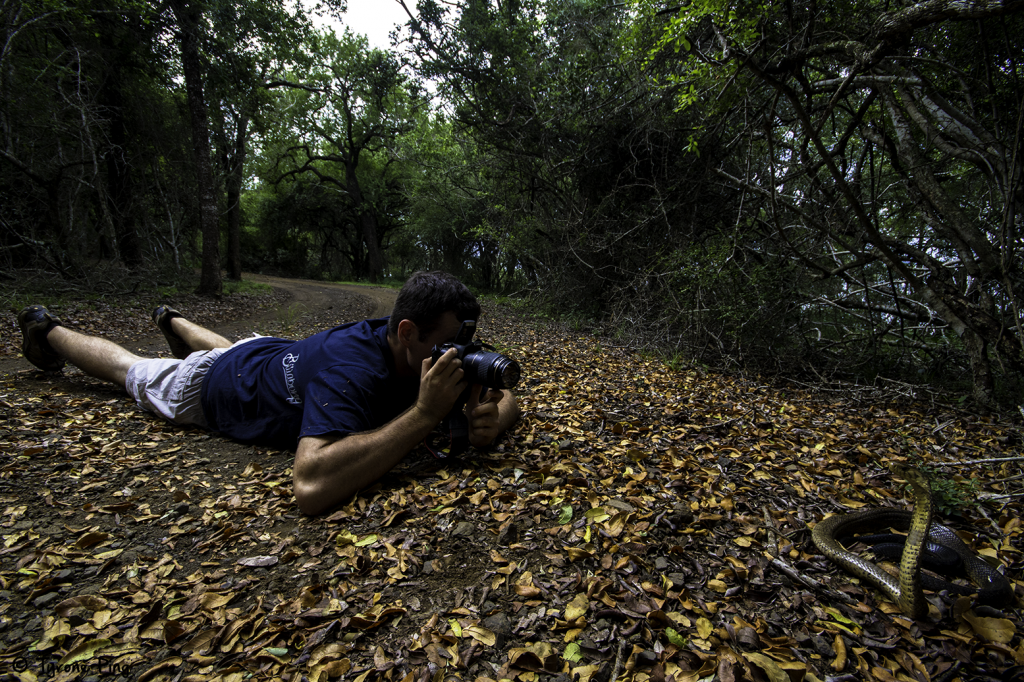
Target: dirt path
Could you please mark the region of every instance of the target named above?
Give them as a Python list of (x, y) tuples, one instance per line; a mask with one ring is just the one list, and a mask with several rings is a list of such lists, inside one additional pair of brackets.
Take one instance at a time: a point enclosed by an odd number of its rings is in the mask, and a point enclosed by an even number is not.
[[(341, 284), (275, 277), (261, 274), (246, 274), (243, 279), (265, 284), (287, 294), (287, 299), (277, 308), (254, 316), (233, 320), (210, 328), (229, 339), (236, 340), (257, 333), (290, 337), (302, 337), (344, 322), (389, 316), (397, 296), (397, 290), (361, 285)], [(165, 344), (161, 335), (150, 340), (159, 348)]]
[(372, 301), (374, 306), (372, 317), (383, 317), (389, 315), (397, 296), (397, 290), (363, 285), (339, 284), (306, 280), (289, 279), (258, 274), (245, 274), (243, 279), (266, 284), (287, 291), (293, 295), (293, 303), (312, 308), (323, 308), (325, 300), (329, 302), (350, 295), (366, 297)]

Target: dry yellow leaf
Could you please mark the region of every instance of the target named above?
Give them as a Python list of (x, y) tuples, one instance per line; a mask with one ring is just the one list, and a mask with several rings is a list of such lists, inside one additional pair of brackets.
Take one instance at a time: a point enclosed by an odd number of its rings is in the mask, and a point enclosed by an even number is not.
[(566, 621), (574, 621), (578, 618), (586, 613), (589, 607), (589, 600), (586, 594), (580, 593), (570, 602), (566, 606), (564, 617)]
[(789, 675), (783, 670), (778, 665), (775, 661), (762, 654), (756, 653), (745, 653), (743, 655), (747, 661), (761, 668), (766, 674), (771, 682), (790, 682)]
[(715, 579), (707, 580), (707, 587), (715, 592), (724, 593), (728, 590), (728, 585), (724, 582), (720, 580)]
[(986, 641), (1007, 644), (1012, 640), (1016, 632), (1013, 622), (1007, 619), (975, 616), (973, 612), (969, 611), (963, 615), (964, 620), (968, 623), (977, 635)]
[(701, 639), (706, 639), (714, 630), (713, 626), (707, 618), (701, 617), (696, 621), (697, 630), (698, 634)]

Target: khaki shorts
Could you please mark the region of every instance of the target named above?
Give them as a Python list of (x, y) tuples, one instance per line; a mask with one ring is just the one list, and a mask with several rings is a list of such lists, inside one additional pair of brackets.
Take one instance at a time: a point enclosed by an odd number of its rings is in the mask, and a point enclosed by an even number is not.
[[(219, 348), (211, 350), (194, 352), (184, 359), (146, 359), (133, 364), (128, 370), (125, 382), (127, 391), (142, 409), (152, 412), (173, 423), (181, 425), (194, 425), (206, 428), (208, 424), (203, 414), (201, 402), (202, 382), (210, 367), (229, 348)], [(255, 336), (236, 342), (231, 348), (259, 337)]]

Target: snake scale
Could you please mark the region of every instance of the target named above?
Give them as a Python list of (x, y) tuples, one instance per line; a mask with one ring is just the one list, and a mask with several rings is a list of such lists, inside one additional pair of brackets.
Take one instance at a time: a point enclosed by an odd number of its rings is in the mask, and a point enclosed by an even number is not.
[[(913, 468), (893, 467), (893, 472), (909, 482), (914, 492), (915, 503), (913, 512), (884, 508), (833, 516), (818, 523), (813, 529), (812, 539), (822, 554), (852, 574), (875, 585), (898, 606), (903, 613), (914, 618), (923, 618), (929, 610), (922, 589), (921, 567), (926, 540), (944, 547), (958, 555), (963, 564), (964, 572), (979, 589), (979, 600), (987, 603), (1004, 604), (1013, 601), (1013, 590), (1007, 579), (971, 551), (952, 530), (932, 522), (931, 490), (927, 480), (921, 472)], [(903, 550), (898, 579), (876, 565), (845, 549), (837, 539), (844, 536), (888, 527), (909, 531)]]

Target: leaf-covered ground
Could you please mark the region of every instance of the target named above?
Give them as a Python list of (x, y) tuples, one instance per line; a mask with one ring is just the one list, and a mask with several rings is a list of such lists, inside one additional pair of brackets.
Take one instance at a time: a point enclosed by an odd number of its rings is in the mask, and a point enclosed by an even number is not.
[[(932, 617), (916, 622), (816, 554), (809, 531), (824, 515), (872, 506), (910, 504), (885, 467), (886, 463), (947, 464), (1021, 456), (1020, 426), (957, 411), (940, 403), (894, 403), (871, 392), (666, 367), (650, 357), (522, 319), (502, 307), (487, 306), (481, 335), (521, 361), (526, 379), (517, 391), (524, 417), (495, 449), (441, 462), (420, 449), (380, 483), (329, 515), (311, 519), (298, 513), (290, 490), (292, 453), (245, 446), (199, 431), (171, 427), (136, 408), (121, 392), (74, 372), (49, 377), (22, 366), (0, 378), (0, 670), (5, 679), (328, 680), (415, 682), (466, 680), (682, 682), (692, 680), (1006, 680), (1024, 660), (1017, 603), (1000, 611), (934, 595)], [(974, 548), (1020, 584), (1020, 462), (1013, 460), (942, 468), (977, 503), (951, 522)], [(278, 300), (279, 314), (260, 317), (261, 332), (305, 336), (340, 316), (368, 315), (373, 303), (350, 294), (299, 311)]]

